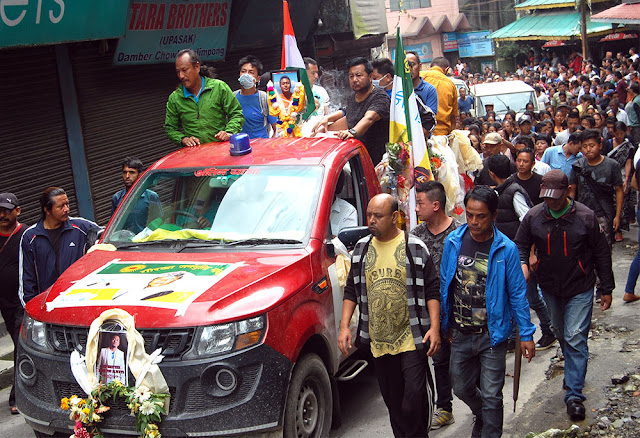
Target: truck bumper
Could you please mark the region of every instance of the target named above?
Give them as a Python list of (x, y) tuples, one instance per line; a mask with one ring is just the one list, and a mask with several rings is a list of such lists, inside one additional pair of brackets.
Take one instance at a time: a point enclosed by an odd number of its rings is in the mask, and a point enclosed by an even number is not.
[[(169, 386), (171, 395), (169, 412), (159, 425), (162, 436), (173, 437), (196, 436), (196, 437), (242, 435), (278, 430), (282, 428), (283, 412), (292, 368), (292, 364), (287, 358), (265, 344), (223, 356), (198, 360), (162, 362), (159, 366)], [(72, 433), (73, 423), (69, 418), (68, 413), (60, 408), (60, 400), (71, 395), (85, 396), (72, 374), (68, 356), (43, 353), (29, 348), (20, 340), (16, 371), (17, 404), (27, 423), (35, 430), (49, 434), (56, 432)], [(135, 430), (135, 422), (123, 399), (109, 405), (112, 407), (98, 427), (105, 434), (138, 435)]]

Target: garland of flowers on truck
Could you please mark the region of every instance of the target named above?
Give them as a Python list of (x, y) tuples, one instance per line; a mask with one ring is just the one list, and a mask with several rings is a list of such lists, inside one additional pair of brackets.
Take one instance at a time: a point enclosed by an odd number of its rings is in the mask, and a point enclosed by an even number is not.
[(141, 438), (160, 438), (161, 436), (158, 425), (161, 421), (161, 415), (166, 413), (164, 406), (164, 399), (170, 396), (169, 394), (160, 394), (154, 393), (148, 388), (142, 385), (137, 388), (125, 386), (116, 379), (106, 384), (102, 384), (92, 392), (88, 399), (81, 398), (76, 395), (61, 400), (61, 409), (69, 411), (69, 418), (75, 422), (73, 438), (104, 438), (97, 425), (104, 420), (104, 414), (109, 411), (110, 407), (104, 404), (110, 399), (115, 402), (119, 398), (124, 399), (136, 420), (136, 429)]
[(269, 114), (278, 118), (277, 124), (279, 129), (279, 136), (286, 137), (302, 137), (301, 131), (298, 125), (300, 122), (301, 114), (305, 107), (305, 97), (304, 86), (301, 84), (297, 84), (294, 89), (290, 106), (286, 107), (275, 89), (273, 82), (269, 81), (267, 84), (267, 94), (268, 98)]

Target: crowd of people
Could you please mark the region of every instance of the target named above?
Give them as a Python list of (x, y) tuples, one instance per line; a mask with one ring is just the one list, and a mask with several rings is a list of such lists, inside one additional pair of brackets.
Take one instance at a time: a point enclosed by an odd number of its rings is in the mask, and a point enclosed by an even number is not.
[[(587, 338), (594, 298), (604, 311), (610, 307), (614, 286), (611, 262), (612, 246), (636, 219), (638, 143), (640, 139), (640, 57), (632, 50), (628, 55), (607, 53), (600, 67), (574, 53), (564, 62), (555, 55), (537, 62), (534, 56), (512, 74), (468, 73), (464, 62), (455, 66), (455, 73), (469, 84), (520, 79), (534, 86), (540, 111), (532, 103), (520, 117), (513, 111), (498, 115), (487, 104), (485, 117), (472, 116), (472, 100), (446, 77), (452, 71), (446, 58), (435, 58), (428, 69), (423, 69), (418, 53), (407, 52), (407, 63), (416, 95), (436, 125), (424, 129), (425, 136), (449, 135), (454, 129), (466, 130), (471, 143), (483, 160), (483, 168), (472, 175), (475, 186), (464, 197), (466, 225), (446, 215), (446, 189), (436, 181), (416, 185), (416, 211), (422, 223), (405, 235), (397, 226), (399, 202), (390, 195), (377, 195), (369, 202), (367, 217), (371, 235), (356, 244), (345, 295), (338, 347), (346, 354), (352, 342), (348, 326), (357, 305), (361, 316), (356, 344), (371, 351), (395, 436), (427, 436), (429, 430), (453, 424), (452, 391), (467, 404), (475, 417), (472, 436), (492, 437), (502, 435), (502, 399), (506, 354), (519, 347), (527, 360), (559, 341), (565, 360), (564, 390), (568, 416), (577, 421), (585, 418), (583, 389), (588, 359)], [(245, 133), (252, 138), (277, 136), (282, 124), (269, 113), (262, 62), (252, 55), (239, 60), (239, 89), (234, 92), (225, 82), (213, 78), (191, 49), (178, 52), (175, 69), (181, 85), (168, 98), (164, 128), (170, 141), (190, 148), (205, 142), (228, 141), (233, 134)], [(69, 201), (63, 189), (52, 186), (41, 195), (42, 220), (27, 229), (19, 223), (20, 205), (15, 194), (0, 194), (0, 242), (1, 278), (17, 293), (1, 305), (2, 314), (16, 343), (24, 303), (53, 284), (57, 277), (85, 252), (89, 235), (100, 227), (88, 220), (69, 217)], [(312, 135), (332, 130), (340, 140), (355, 138), (363, 142), (374, 164), (383, 159), (388, 136), (394, 65), (389, 59), (352, 58), (346, 66), (352, 93), (339, 111), (329, 111), (329, 93), (318, 84), (319, 70), (316, 60), (304, 58), (313, 96)], [(141, 161), (128, 157), (121, 168), (125, 188), (112, 196), (113, 213), (143, 170)], [(640, 268), (640, 250), (632, 263), (623, 300), (640, 300), (634, 291)], [(293, 103), (291, 78), (281, 76), (279, 102), (288, 107)], [(137, 210), (160, 209), (158, 195), (147, 190), (138, 201)], [(542, 333), (536, 342), (528, 308), (536, 310)], [(137, 231), (145, 227), (144, 219), (131, 214), (129, 228)], [(435, 385), (430, 374), (427, 357), (434, 358)], [(431, 416), (432, 390), (437, 396), (435, 415)], [(12, 413), (17, 413), (13, 391), (10, 400)]]

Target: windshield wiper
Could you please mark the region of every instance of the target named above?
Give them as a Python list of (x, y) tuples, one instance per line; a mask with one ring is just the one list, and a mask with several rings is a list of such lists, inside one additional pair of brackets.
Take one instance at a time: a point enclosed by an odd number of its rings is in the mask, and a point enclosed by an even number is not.
[(172, 243), (176, 241), (161, 240), (157, 240), (159, 241), (148, 241), (140, 242), (122, 243), (118, 245), (114, 245), (119, 249), (127, 249), (145, 246), (150, 246), (156, 244), (161, 244)]
[(280, 244), (302, 244), (302, 241), (293, 239), (273, 238), (248, 238), (239, 240), (231, 241), (225, 244), (225, 246), (251, 245), (257, 245)]

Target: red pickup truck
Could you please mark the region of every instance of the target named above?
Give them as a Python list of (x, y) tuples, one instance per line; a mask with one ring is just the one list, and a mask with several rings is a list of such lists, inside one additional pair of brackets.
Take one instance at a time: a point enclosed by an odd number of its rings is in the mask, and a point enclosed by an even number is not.
[[(345, 360), (336, 346), (343, 292), (337, 281), (330, 215), (335, 197), (343, 198), (356, 210), (358, 227), (339, 234), (348, 244), (365, 234), (367, 200), (381, 191), (369, 155), (360, 141), (329, 138), (303, 138), (299, 139), (263, 139), (251, 141), (252, 153), (232, 157), (225, 142), (181, 149), (159, 160), (134, 184), (99, 241), (112, 247), (85, 255), (60, 276), (54, 286), (27, 303), (17, 360), (17, 405), (37, 436), (68, 436), (73, 427), (67, 412), (60, 409), (60, 398), (84, 394), (70, 370), (71, 351), (85, 352), (89, 325), (105, 310), (118, 307), (133, 315), (148, 354), (160, 348), (164, 357), (159, 365), (171, 394), (169, 411), (160, 424), (160, 431), (166, 437), (240, 435), (257, 433), (289, 437), (327, 437), (338, 403), (336, 379)], [(116, 402), (99, 425), (102, 433), (135, 435), (135, 422), (124, 402)], [(335, 192), (341, 173), (345, 182), (340, 193)]]

